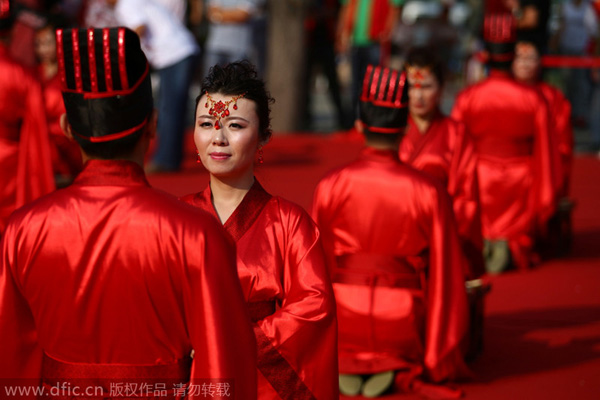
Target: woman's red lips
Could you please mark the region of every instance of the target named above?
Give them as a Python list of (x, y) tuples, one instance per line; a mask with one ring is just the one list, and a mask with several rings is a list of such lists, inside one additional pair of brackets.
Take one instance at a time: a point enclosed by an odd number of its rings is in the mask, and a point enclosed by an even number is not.
[(213, 159), (225, 159), (231, 156), (230, 154), (226, 153), (217, 152), (213, 152), (209, 154)]

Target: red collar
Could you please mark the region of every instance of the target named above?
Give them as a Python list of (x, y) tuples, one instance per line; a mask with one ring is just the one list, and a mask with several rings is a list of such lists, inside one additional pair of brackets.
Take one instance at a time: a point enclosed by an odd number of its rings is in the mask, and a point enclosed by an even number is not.
[[(223, 225), (224, 228), (236, 242), (240, 239), (256, 220), (272, 196), (264, 190), (256, 178), (252, 186), (236, 209)], [(204, 191), (199, 193), (195, 196), (192, 204), (203, 209), (218, 218), (216, 211), (212, 203), (212, 192), (209, 184)]]
[(89, 160), (75, 180), (72, 184), (91, 186), (150, 186), (146, 179), (144, 171), (141, 166), (134, 162), (123, 160)]
[(370, 161), (385, 162), (399, 162), (398, 150), (378, 149), (371, 147), (367, 146), (362, 149), (360, 154), (360, 158)]

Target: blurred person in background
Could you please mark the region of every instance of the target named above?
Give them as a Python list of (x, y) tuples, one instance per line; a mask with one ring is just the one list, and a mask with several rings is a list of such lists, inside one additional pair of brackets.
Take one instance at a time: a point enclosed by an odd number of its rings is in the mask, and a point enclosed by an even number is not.
[(548, 236), (545, 251), (562, 252), (569, 248), (570, 241), (571, 212), (574, 202), (569, 198), (570, 188), (570, 180), (572, 168), (574, 139), (571, 123), (571, 105), (560, 90), (543, 81), (541, 77), (541, 53), (535, 42), (519, 41), (516, 46), (515, 57), (512, 67), (512, 71), (516, 80), (535, 87), (541, 92), (549, 105), (552, 131), (554, 138), (553, 143), (557, 147), (560, 158), (560, 168), (561, 174), (558, 179), (557, 198), (557, 209), (555, 215), (549, 220)]
[[(552, 40), (552, 49), (563, 55), (580, 57), (589, 55), (593, 41), (598, 37), (598, 23), (594, 9), (589, 0), (566, 0), (560, 5), (559, 14), (559, 28)], [(589, 123), (590, 115), (591, 89), (592, 88), (589, 70), (585, 68), (562, 68), (562, 77), (565, 87), (565, 94), (572, 107), (572, 120), (574, 128), (587, 128)]]
[(405, 0), (341, 0), (342, 7), (340, 11), (337, 27), (336, 49), (338, 54), (342, 55), (346, 54), (350, 56), (351, 68), (351, 97), (352, 113), (355, 114), (364, 75), (368, 65), (388, 65), (392, 31), (400, 21), (402, 9)]
[(484, 24), (484, 38), (488, 52), (489, 75), (483, 81), (462, 90), (456, 98), (451, 115), (465, 124), (475, 143), (480, 194), (483, 236), (485, 240), (486, 268), (489, 273), (499, 273), (513, 266), (523, 270), (537, 264), (539, 256), (534, 252), (536, 232), (546, 230), (548, 219), (554, 214), (560, 166), (558, 152), (550, 126), (550, 112), (546, 101), (538, 90), (515, 81), (510, 74), (516, 40), (516, 22), (511, 14), (487, 14)]
[(81, 12), (81, 26), (86, 27), (100, 28), (103, 27), (115, 27), (119, 25), (119, 21), (118, 21), (113, 7), (106, 2), (106, 0), (84, 0)]
[(452, 200), (453, 209), (463, 250), (467, 260), (465, 274), (465, 283), (468, 289), (471, 312), (471, 322), (470, 347), (467, 356), (470, 361), (482, 350), (483, 334), (483, 296), (489, 289), (489, 285), (483, 283), (480, 279), (485, 272), (483, 253), (483, 242), (477, 168), (477, 159), (474, 142), (463, 124), (443, 115), (439, 108), (445, 80), (445, 69), (441, 60), (431, 48), (414, 48), (408, 52), (405, 62), (405, 68), (409, 85), (409, 108), (410, 116), (406, 131), (400, 143), (400, 160), (434, 178), (446, 188)]
[(517, 22), (517, 40), (532, 43), (537, 47), (542, 55), (546, 54), (549, 42), (549, 38), (548, 21), (550, 16), (551, 4), (551, 0), (504, 0), (507, 7), (512, 13)]
[(402, 161), (435, 178), (446, 187), (453, 201), (453, 207), (464, 250), (470, 262), (470, 269), (464, 272), (466, 279), (476, 279), (486, 271), (483, 264), (483, 240), (481, 230), (481, 222), (478, 179), (477, 174), (477, 159), (473, 140), (466, 130), (464, 124), (442, 114), (439, 107), (445, 80), (444, 64), (427, 48), (413, 48), (407, 55), (405, 63), (409, 85), (409, 105), (410, 117), (406, 132), (401, 141), (399, 154)]
[(305, 99), (305, 115), (304, 120), (306, 124), (305, 129), (310, 129), (312, 93), (313, 79), (320, 71), (327, 80), (328, 91), (332, 102), (334, 106), (338, 129), (348, 129), (351, 123), (342, 99), (342, 89), (338, 75), (335, 45), (335, 33), (339, 10), (339, 0), (317, 0), (309, 10), (308, 16), (305, 21), (306, 37), (306, 61), (304, 93)]
[(254, 36), (254, 19), (259, 17), (265, 4), (265, 0), (205, 0), (207, 18), (209, 22), (207, 39), (204, 46), (203, 63), (203, 76), (207, 76), (211, 67), (215, 65), (223, 66), (229, 63), (246, 59), (252, 59), (255, 51), (253, 42)]
[(157, 73), (159, 80), (159, 89), (157, 103), (158, 113), (158, 138), (153, 155), (146, 169), (148, 173), (176, 171), (180, 169), (183, 155), (183, 139), (186, 126), (185, 122), (190, 85), (193, 79), (194, 71), (198, 63), (199, 48), (194, 37), (177, 17), (156, 0), (106, 0), (109, 5), (114, 8), (117, 20), (120, 24), (133, 30), (140, 36), (143, 48), (151, 65)]
[(9, 0), (0, 0), (0, 105), (0, 176), (0, 237), (4, 230), (7, 219), (14, 210), (55, 189), (52, 167), (48, 129), (41, 85), (36, 76), (12, 58), (9, 52), (9, 46), (11, 30), (14, 19), (14, 3)]
[(76, 143), (65, 136), (60, 126), (60, 117), (65, 111), (61, 88), (61, 82), (58, 72), (58, 62), (56, 48), (56, 40), (55, 29), (66, 27), (67, 21), (59, 15), (53, 14), (41, 15), (43, 23), (35, 30), (35, 52), (38, 65), (38, 77), (42, 83), (47, 122), (51, 145), (52, 163), (56, 186), (63, 187), (69, 184), (80, 171), (82, 167), (81, 153)]
[[(593, 151), (598, 152), (598, 156), (600, 157), (600, 112), (596, 111), (600, 109), (600, 67), (596, 67), (591, 70), (591, 74), (593, 85), (593, 89), (591, 105), (591, 111), (590, 130), (592, 142), (590, 147)], [(600, 23), (599, 25), (599, 30), (595, 46), (595, 50), (594, 54), (596, 57), (600, 57)], [(600, 0), (595, 0), (593, 4), (595, 12), (596, 12), (597, 20), (600, 21)]]

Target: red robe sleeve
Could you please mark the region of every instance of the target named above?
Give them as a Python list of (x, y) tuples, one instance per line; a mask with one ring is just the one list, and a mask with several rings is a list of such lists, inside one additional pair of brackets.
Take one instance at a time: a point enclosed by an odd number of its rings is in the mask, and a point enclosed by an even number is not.
[(559, 141), (558, 148), (561, 160), (562, 171), (562, 178), (559, 193), (559, 197), (568, 197), (570, 190), (570, 181), (573, 159), (574, 139), (571, 122), (571, 104), (557, 89), (557, 103), (554, 112), (555, 124), (557, 135)]
[(13, 269), (15, 256), (14, 249), (14, 244), (11, 239), (13, 234), (7, 233), (1, 243), (2, 255), (0, 270), (0, 338), (0, 357), (1, 361), (0, 366), (0, 388), (3, 392), (7, 386), (36, 386), (40, 384), (42, 357), (42, 350), (39, 344), (35, 324), (32, 313), (24, 296)]
[[(250, 326), (249, 315), (237, 276), (234, 244), (216, 231), (214, 235), (209, 233), (200, 237), (189, 237), (180, 245), (196, 249), (199, 253), (197, 261), (202, 264), (200, 268), (188, 268), (185, 280), (189, 284), (184, 286), (184, 304), (190, 337), (194, 352), (191, 374), (191, 384), (201, 385), (207, 383), (207, 377), (214, 380), (229, 383), (236, 398), (255, 398), (256, 388), (256, 342)], [(194, 395), (199, 398), (204, 397), (200, 391), (194, 391)], [(197, 305), (202, 305), (207, 311), (202, 313)], [(221, 228), (215, 225), (214, 231)], [(229, 272), (224, 273), (223, 268)]]
[(481, 218), (481, 206), (479, 196), (479, 188), (477, 170), (477, 159), (474, 144), (463, 123), (454, 123), (457, 141), (454, 154), (450, 167), (448, 186), (448, 190), (453, 202), (453, 209), (456, 217), (458, 232), (462, 240), (465, 253), (469, 261), (471, 275), (467, 279), (473, 279), (479, 277), (485, 272), (482, 255), (483, 245)]
[(572, 166), (574, 139), (571, 122), (571, 104), (559, 90), (545, 83), (540, 83), (540, 87), (544, 97), (548, 100), (550, 108), (550, 113), (552, 120), (552, 125), (555, 137), (555, 144), (558, 148), (561, 168), (560, 175), (558, 181), (558, 197), (568, 197), (570, 182), (570, 178)]
[[(335, 303), (333, 291), (326, 268), (324, 254), (316, 226), (305, 213), (289, 213), (282, 207), (283, 232), (287, 232), (285, 237), (276, 238), (288, 245), (280, 247), (285, 249), (284, 259), (283, 284), (285, 295), (279, 309), (273, 314), (257, 322), (255, 332), (259, 349), (259, 369), (269, 368), (269, 364), (281, 373), (285, 370), (277, 368), (279, 357), (273, 353), (273, 348), (295, 368), (309, 391), (289, 388), (290, 392), (278, 394), (283, 399), (338, 399), (337, 334)], [(283, 373), (279, 378), (286, 379)]]
[(431, 380), (435, 382), (467, 376), (469, 372), (464, 362), (464, 356), (467, 344), (469, 319), (466, 292), (464, 288), (464, 276), (461, 269), (448, 267), (464, 265), (466, 261), (462, 252), (454, 220), (450, 199), (443, 191), (439, 190), (438, 206), (432, 209), (433, 213), (431, 221), (430, 244), (430, 263), (426, 297), (427, 305), (424, 365)]
[(26, 107), (21, 129), (17, 173), (16, 209), (49, 192), (55, 189), (54, 183), (48, 127), (46, 120), (41, 83), (32, 79), (27, 92)]
[(556, 205), (556, 194), (558, 190), (560, 176), (560, 159), (557, 146), (550, 123), (551, 122), (549, 108), (547, 103), (540, 94), (539, 99), (535, 105), (535, 136), (533, 153), (534, 173), (536, 175), (533, 180), (534, 184), (533, 191), (535, 205), (532, 210), (536, 210), (536, 220), (538, 229), (544, 232), (548, 220), (554, 213)]

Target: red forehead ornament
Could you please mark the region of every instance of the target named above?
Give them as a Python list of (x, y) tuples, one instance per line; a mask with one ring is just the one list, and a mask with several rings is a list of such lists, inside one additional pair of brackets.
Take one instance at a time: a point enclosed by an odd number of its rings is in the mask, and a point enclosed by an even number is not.
[(221, 119), (230, 115), (229, 109), (229, 105), (233, 102), (233, 109), (237, 111), (237, 100), (245, 96), (245, 93), (235, 96), (231, 99), (225, 102), (220, 100), (217, 102), (214, 101), (208, 92), (206, 92), (207, 100), (205, 104), (205, 108), (209, 108), (209, 114), (216, 118), (215, 127), (217, 130), (221, 128), (220, 121)]
[(424, 80), (428, 79), (431, 75), (430, 68), (426, 67), (416, 67), (409, 65), (407, 65), (406, 69), (408, 77), (408, 81), (411, 87), (416, 88), (421, 88)]

